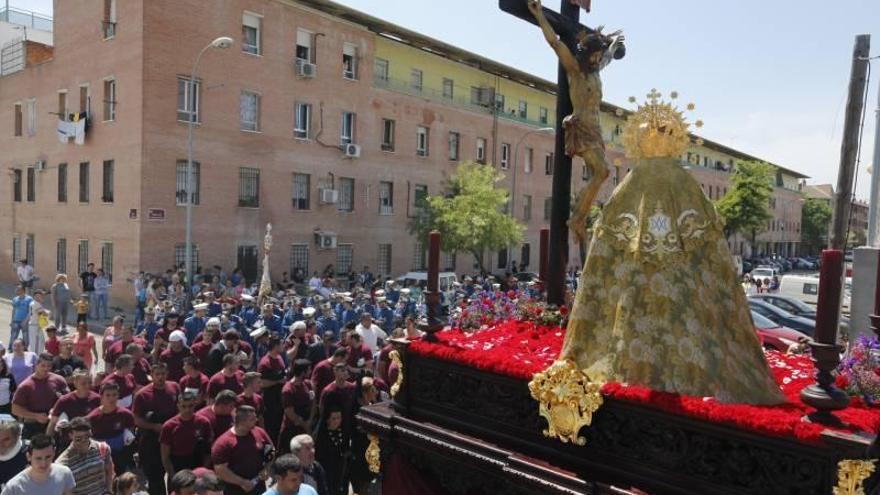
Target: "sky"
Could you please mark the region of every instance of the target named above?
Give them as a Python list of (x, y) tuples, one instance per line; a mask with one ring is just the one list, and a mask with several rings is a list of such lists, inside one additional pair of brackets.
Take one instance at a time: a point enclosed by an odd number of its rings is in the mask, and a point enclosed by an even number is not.
[[(632, 109), (626, 98), (633, 95), (642, 100), (653, 87), (665, 94), (678, 90), (680, 100), (697, 104), (691, 118), (706, 122), (699, 135), (810, 176), (809, 183), (837, 183), (843, 123), (855, 35), (873, 34), (872, 56), (880, 56), (880, 11), (875, 0), (840, 0), (833, 2), (814, 0), (671, 0), (664, 2), (645, 0), (593, 0), (592, 13), (581, 12), (581, 22), (589, 26), (604, 25), (606, 30), (623, 29), (627, 40), (627, 57), (610, 65), (603, 73), (604, 100)], [(556, 58), (536, 27), (500, 11), (495, 0), (334, 0), (340, 3), (549, 80), (556, 79)], [(868, 199), (870, 176), (865, 172), (873, 157), (873, 142), (880, 74), (880, 59), (873, 61), (874, 74), (869, 84), (856, 197)], [(52, 0), (9, 0), (12, 6), (51, 14)], [(561, 0), (544, 0), (547, 7), (558, 11)]]

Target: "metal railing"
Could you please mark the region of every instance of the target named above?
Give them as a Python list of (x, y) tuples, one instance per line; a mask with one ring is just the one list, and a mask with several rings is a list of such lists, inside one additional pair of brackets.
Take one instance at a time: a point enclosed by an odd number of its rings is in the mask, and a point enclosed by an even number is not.
[(0, 21), (3, 21), (24, 26), (28, 28), (44, 31), (53, 32), (53, 18), (48, 16), (31, 11), (20, 9), (13, 7), (2, 7), (0, 10)]

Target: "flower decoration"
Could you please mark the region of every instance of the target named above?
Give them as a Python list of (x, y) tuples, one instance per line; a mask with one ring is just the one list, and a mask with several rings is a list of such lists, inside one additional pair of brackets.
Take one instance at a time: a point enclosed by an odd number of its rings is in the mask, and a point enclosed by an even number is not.
[(855, 396), (861, 396), (866, 403), (873, 405), (880, 404), (880, 342), (876, 336), (861, 335), (850, 348), (838, 368), (839, 377), (836, 383), (841, 384), (848, 393)]

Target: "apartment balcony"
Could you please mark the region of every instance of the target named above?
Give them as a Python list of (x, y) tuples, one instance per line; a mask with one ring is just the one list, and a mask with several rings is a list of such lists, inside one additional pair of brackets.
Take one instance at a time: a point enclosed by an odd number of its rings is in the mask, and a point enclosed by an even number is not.
[(4, 7), (0, 9), (0, 21), (6, 22), (23, 26), (30, 29), (53, 32), (53, 21), (51, 17), (31, 11), (10, 7)]

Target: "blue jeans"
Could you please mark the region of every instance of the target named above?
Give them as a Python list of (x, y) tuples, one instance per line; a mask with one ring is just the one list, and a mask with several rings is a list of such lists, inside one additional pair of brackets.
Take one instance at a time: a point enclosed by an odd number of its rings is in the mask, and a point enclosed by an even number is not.
[(22, 337), (27, 345), (28, 336), (27, 329), (22, 325), (23, 321), (12, 321), (10, 324), (10, 337), (9, 342), (7, 348), (7, 352), (11, 352), (12, 344), (17, 338)]
[(95, 310), (96, 308), (96, 319), (108, 319), (108, 312), (107, 308), (109, 295), (106, 293), (95, 293), (96, 303)]

